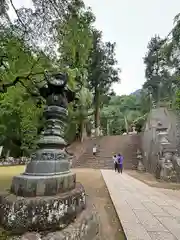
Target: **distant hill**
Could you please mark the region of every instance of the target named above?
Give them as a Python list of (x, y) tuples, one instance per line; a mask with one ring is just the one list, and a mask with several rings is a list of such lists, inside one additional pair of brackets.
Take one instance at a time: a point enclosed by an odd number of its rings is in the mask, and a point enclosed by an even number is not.
[(141, 89), (139, 89), (134, 92), (129, 95), (140, 95), (141, 91)]

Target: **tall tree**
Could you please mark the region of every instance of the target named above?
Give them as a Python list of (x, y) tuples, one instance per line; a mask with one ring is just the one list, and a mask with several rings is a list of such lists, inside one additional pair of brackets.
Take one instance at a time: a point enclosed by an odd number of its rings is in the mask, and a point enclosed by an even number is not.
[(99, 134), (100, 120), (100, 109), (102, 96), (106, 94), (110, 91), (112, 84), (120, 81), (119, 76), (119, 69), (117, 66), (117, 61), (115, 57), (115, 43), (108, 42), (104, 43), (103, 44), (102, 37), (102, 33), (94, 29), (93, 34), (93, 46), (90, 57), (90, 64), (88, 69), (89, 71), (88, 78), (88, 82), (91, 90), (92, 90), (94, 97), (94, 118), (96, 135), (98, 136)]
[(83, 1), (79, 0), (73, 0), (69, 7), (69, 11), (67, 15), (62, 24), (59, 25), (58, 40), (59, 49), (58, 47), (60, 58), (59, 56), (58, 64), (64, 68), (69, 74), (69, 86), (72, 90), (76, 92), (76, 96), (77, 100), (70, 109), (71, 117), (74, 120), (73, 123), (76, 122), (77, 127), (80, 139), (83, 140), (84, 131), (88, 118), (90, 108), (92, 104), (92, 95), (87, 87), (87, 78), (88, 74), (87, 70), (89, 57), (92, 46), (92, 25), (95, 19), (90, 9), (85, 7)]
[(144, 59), (144, 62), (146, 66), (145, 75), (146, 79), (147, 79), (143, 86), (144, 88), (149, 90), (152, 94), (153, 99), (157, 102), (162, 98), (168, 97), (171, 93), (171, 81), (170, 83), (171, 76), (169, 72), (166, 68), (166, 63), (162, 50), (162, 46), (164, 45), (165, 41), (165, 40), (160, 38), (159, 36), (154, 36), (150, 41), (148, 45), (148, 51)]
[[(58, 26), (58, 43), (59, 49), (58, 47), (60, 57), (58, 62), (61, 67), (65, 68), (69, 72), (70, 78), (69, 86), (73, 89), (77, 87), (78, 89), (83, 86), (86, 87), (87, 75), (87, 70), (88, 62), (90, 51), (92, 47), (92, 25), (95, 19), (90, 9), (87, 9), (84, 4), (82, 0), (73, 0), (69, 7), (69, 11), (63, 23)], [(73, 83), (77, 85), (73, 87)], [(70, 81), (74, 79), (76, 81)]]
[(179, 58), (180, 48), (180, 17), (179, 19), (180, 13), (174, 18), (174, 27), (169, 33), (166, 38), (162, 39), (157, 36), (153, 37), (148, 45), (148, 51), (144, 59), (144, 62), (146, 66), (146, 73), (145, 75), (147, 80), (144, 85), (144, 88), (149, 89), (152, 93), (153, 98), (156, 102), (160, 99), (166, 99), (172, 103), (176, 102), (174, 97), (180, 86), (179, 82), (180, 68), (179, 69), (180, 62)]
[(0, 21), (1, 19), (0, 25), (1, 27), (1, 25), (4, 21), (9, 19), (8, 13), (7, 12), (9, 8), (8, 3), (8, 1), (6, 0), (0, 0)]

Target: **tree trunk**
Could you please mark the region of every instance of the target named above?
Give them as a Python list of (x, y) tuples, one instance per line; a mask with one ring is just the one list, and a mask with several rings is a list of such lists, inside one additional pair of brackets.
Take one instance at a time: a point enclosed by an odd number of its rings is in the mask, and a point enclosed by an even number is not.
[(125, 126), (127, 134), (128, 134), (129, 130), (129, 128), (126, 116), (124, 116)]
[(107, 118), (107, 135), (110, 135), (110, 129), (109, 124), (109, 120)]
[(96, 137), (99, 136), (100, 132), (100, 94), (98, 90), (99, 89), (95, 89), (95, 95), (94, 99), (95, 109), (94, 117), (95, 127), (95, 135)]
[(10, 155), (10, 150), (7, 150), (7, 151), (5, 158), (7, 162)]
[(0, 146), (0, 158), (2, 153), (4, 147), (2, 146)]
[(83, 139), (87, 137), (86, 128), (84, 121), (83, 120), (80, 124), (80, 141), (82, 142), (85, 140)]

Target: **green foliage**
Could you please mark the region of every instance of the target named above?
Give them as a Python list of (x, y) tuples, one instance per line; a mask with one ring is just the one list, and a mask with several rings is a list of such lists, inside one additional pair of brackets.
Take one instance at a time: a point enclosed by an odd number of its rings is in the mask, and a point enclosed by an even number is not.
[(89, 77), (88, 81), (90, 86), (95, 93), (96, 89), (98, 89), (101, 94), (103, 93), (107, 93), (109, 89), (112, 85), (112, 83), (118, 82), (120, 81), (119, 76), (119, 69), (117, 66), (117, 61), (115, 57), (115, 43), (108, 42), (104, 43), (102, 42), (102, 38), (101, 33), (95, 30), (94, 29), (93, 36), (93, 47), (91, 53), (91, 63), (89, 66)]
[(92, 95), (87, 86), (88, 73), (87, 71), (89, 54), (92, 47), (92, 24), (95, 19), (90, 9), (87, 9), (82, 1), (76, 0), (71, 3), (70, 11), (69, 11), (64, 21), (58, 27), (58, 43), (59, 47), (58, 49), (60, 56), (58, 60), (58, 64), (67, 71), (69, 76), (68, 87), (72, 90), (77, 92), (76, 95), (77, 100), (69, 106), (69, 123), (67, 127), (66, 136), (70, 142), (76, 135), (81, 139), (85, 128), (88, 123), (88, 119), (89, 111), (91, 107), (92, 103)]
[(131, 131), (132, 129), (132, 125), (137, 125), (138, 130), (140, 131), (142, 126), (143, 126), (145, 119), (145, 117), (143, 121), (141, 118), (144, 113), (144, 107), (141, 106), (143, 106), (145, 102), (142, 102), (143, 92), (142, 92), (138, 95), (134, 95), (132, 94), (128, 96), (112, 96), (108, 104), (109, 105), (104, 106), (101, 111), (101, 124), (103, 128), (104, 134), (113, 134), (117, 135), (127, 131)]
[[(6, 93), (0, 95), (0, 106), (1, 110), (0, 115), (0, 144), (5, 146), (6, 149), (11, 149), (13, 154), (17, 156), (24, 154), (28, 154), (35, 146), (35, 142), (39, 125), (39, 120), (42, 113), (42, 107), (37, 106), (38, 99), (32, 97), (31, 93), (37, 93), (38, 82), (42, 80), (43, 73), (44, 69), (50, 69), (51, 66), (48, 58), (42, 53), (34, 52), (27, 46), (25, 44), (24, 40), (17, 38), (10, 29), (6, 29), (0, 37), (0, 49), (3, 57), (0, 69), (1, 90), (5, 89), (3, 84), (12, 83), (13, 88), (8, 88)], [(13, 82), (19, 83), (15, 86), (13, 86)], [(36, 73), (41, 73), (41, 74), (36, 75)]]
[(176, 103), (175, 101), (176, 107), (179, 111), (180, 109), (180, 90), (177, 90), (176, 93)]
[(95, 19), (90, 9), (86, 9), (86, 8), (83, 2), (79, 0), (73, 0), (71, 6), (70, 10), (67, 15), (64, 22), (58, 26), (58, 43), (59, 47), (58, 50), (60, 54), (60, 57), (58, 61), (61, 66), (67, 69), (70, 77), (69, 82), (69, 87), (73, 90), (78, 89), (86, 85), (87, 77), (87, 70), (89, 54), (92, 47), (92, 24)]
[(63, 71), (67, 72), (69, 77), (68, 82), (68, 87), (72, 90), (76, 92), (76, 100), (69, 105), (69, 120), (67, 125), (66, 138), (69, 141), (73, 141), (76, 136), (82, 139), (83, 133), (87, 128), (90, 133), (92, 125), (92, 116), (95, 115), (95, 125), (97, 125), (99, 118), (99, 110), (104, 104), (108, 103), (113, 94), (110, 90), (113, 82), (119, 82), (119, 71), (115, 55), (115, 43), (103, 43), (101, 33), (93, 27), (95, 18), (91, 10), (85, 6), (84, 2), (80, 0), (64, 1), (33, 0), (34, 10), (24, 8), (16, 9), (17, 19), (15, 22), (11, 22), (7, 15), (8, 1), (2, 1), (0, 12), (0, 31), (0, 111), (0, 144), (4, 145), (7, 150), (10, 149), (12, 155), (17, 156), (24, 154), (28, 155), (36, 146), (35, 141), (37, 139), (39, 131), (43, 126), (43, 120), (42, 115), (44, 103), (43, 99), (38, 96), (38, 89), (45, 83), (43, 79), (45, 70), (54, 72)]
[(0, 105), (1, 109), (0, 116), (0, 144), (5, 146), (7, 149), (10, 148), (14, 150), (13, 154), (17, 156), (22, 155), (23, 153), (27, 155), (35, 146), (35, 138), (36, 140), (40, 116), (42, 115), (42, 108), (37, 108), (33, 100), (28, 97), (26, 91), (22, 86), (19, 85), (15, 87), (9, 88), (6, 94), (1, 95)]
[(88, 81), (89, 87), (93, 93), (94, 95), (94, 115), (95, 129), (98, 129), (100, 125), (100, 107), (102, 107), (102, 100), (104, 96), (109, 94), (111, 89), (112, 84), (120, 81), (119, 74), (120, 70), (117, 66), (117, 61), (115, 55), (115, 43), (107, 42), (104, 43), (102, 40), (102, 35), (100, 31), (94, 30), (93, 33), (93, 45), (90, 56), (90, 63), (88, 67)]
[(175, 107), (179, 108), (179, 104), (180, 72), (179, 66), (180, 64), (179, 54), (180, 48), (180, 17), (179, 19), (180, 14), (177, 14), (174, 19), (174, 26), (173, 28), (165, 39), (161, 39), (160, 37), (156, 36), (152, 38), (148, 45), (148, 51), (144, 59), (144, 62), (146, 66), (146, 81), (143, 88), (148, 90), (152, 95), (152, 100), (157, 103), (164, 101), (168, 106)]
[(144, 127), (145, 122), (147, 119), (147, 113), (142, 116), (139, 116), (139, 117), (135, 119), (133, 123), (135, 127), (137, 132), (141, 132), (143, 129), (143, 125)]
[(155, 38), (152, 38), (148, 45), (148, 52), (145, 57), (144, 60), (146, 67), (145, 75), (147, 80), (144, 85), (144, 89), (148, 89), (148, 91), (152, 93), (153, 100), (154, 99), (157, 103), (160, 99), (164, 99), (167, 97), (171, 97), (172, 93), (172, 87), (171, 89), (173, 79), (166, 67), (166, 60), (164, 52), (162, 49), (164, 45), (165, 41), (165, 40), (157, 36), (153, 37)]
[(69, 122), (67, 130), (67, 135), (70, 139), (77, 134), (80, 139), (82, 139), (82, 135), (90, 121), (90, 117), (93, 113), (92, 109), (91, 111), (92, 103), (92, 95), (90, 91), (87, 88), (83, 87), (77, 95), (77, 100), (76, 102), (69, 105)]

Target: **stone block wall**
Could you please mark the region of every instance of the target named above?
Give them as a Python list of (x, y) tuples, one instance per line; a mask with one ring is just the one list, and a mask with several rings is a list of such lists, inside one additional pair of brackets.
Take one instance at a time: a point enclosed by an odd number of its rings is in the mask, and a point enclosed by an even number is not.
[(158, 124), (161, 123), (161, 128), (167, 129), (167, 138), (169, 142), (170, 143), (169, 148), (173, 150), (176, 149), (177, 145), (177, 134), (176, 127), (177, 120), (176, 115), (172, 110), (168, 110), (168, 109), (164, 107), (159, 107), (161, 108), (152, 109), (149, 115), (145, 125), (144, 131), (142, 134), (142, 142), (143, 162), (147, 172), (154, 173), (155, 173), (157, 166), (159, 156), (158, 155), (161, 150), (161, 144), (159, 143), (158, 132)]

